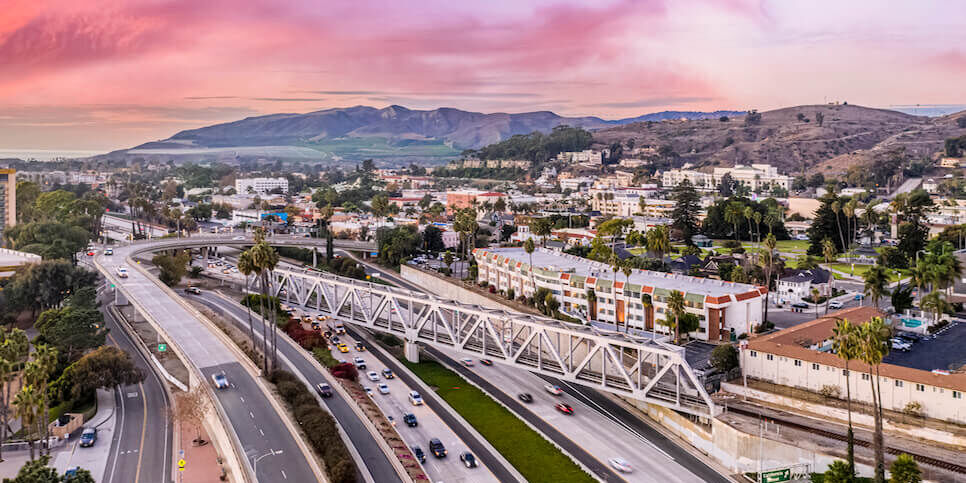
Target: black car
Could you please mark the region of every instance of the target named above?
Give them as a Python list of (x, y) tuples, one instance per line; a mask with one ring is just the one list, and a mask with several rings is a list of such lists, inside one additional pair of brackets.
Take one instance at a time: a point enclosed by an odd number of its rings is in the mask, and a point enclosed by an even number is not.
[(418, 422), (416, 417), (413, 413), (408, 413), (404, 415), (403, 419), (406, 424), (410, 427), (414, 427), (418, 426)]
[(432, 438), (429, 444), (429, 448), (432, 454), (438, 458), (442, 458), (446, 456), (447, 452), (442, 442), (437, 438)]
[(481, 364), (487, 366), (492, 366), (493, 364), (493, 362), (491, 360), (487, 359), (480, 359)]
[(809, 305), (803, 302), (797, 302), (790, 305), (794, 308), (805, 309), (809, 308)]
[(477, 467), (477, 462), (473, 454), (469, 452), (465, 452), (460, 454), (460, 461), (468, 468), (473, 468)]
[(527, 393), (520, 393), (522, 394), (518, 394), (518, 397), (522, 402), (529, 403), (533, 401), (533, 398), (531, 394)]
[(332, 390), (330, 386), (326, 383), (320, 383), (316, 385), (317, 391), (322, 398), (327, 398), (332, 396)]
[(425, 463), (426, 459), (425, 454), (422, 449), (418, 446), (415, 446), (411, 449), (413, 449), (413, 453), (417, 460), (421, 463)]

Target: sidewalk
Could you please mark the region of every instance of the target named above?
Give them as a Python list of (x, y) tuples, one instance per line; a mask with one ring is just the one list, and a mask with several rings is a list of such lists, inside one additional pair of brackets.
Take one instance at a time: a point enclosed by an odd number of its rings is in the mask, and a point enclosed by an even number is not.
[(183, 428), (180, 432), (180, 439), (177, 444), (183, 449), (179, 453), (179, 458), (185, 460), (184, 471), (179, 471), (179, 462), (175, 461), (172, 473), (175, 482), (179, 483), (187, 481), (193, 483), (212, 483), (221, 481), (222, 467), (219, 461), (219, 456), (205, 429), (201, 427), (201, 438), (209, 442), (202, 446), (194, 446), (192, 442), (198, 434), (195, 428)]
[(83, 427), (97, 427), (97, 442), (91, 447), (81, 449), (78, 445), (80, 429), (72, 434), (68, 442), (61, 451), (52, 454), (51, 466), (56, 468), (61, 475), (68, 469), (77, 466), (89, 470), (96, 481), (102, 481), (111, 449), (117, 422), (115, 407), (115, 390), (98, 389), (96, 393), (97, 403), (97, 411), (93, 418), (84, 423)]

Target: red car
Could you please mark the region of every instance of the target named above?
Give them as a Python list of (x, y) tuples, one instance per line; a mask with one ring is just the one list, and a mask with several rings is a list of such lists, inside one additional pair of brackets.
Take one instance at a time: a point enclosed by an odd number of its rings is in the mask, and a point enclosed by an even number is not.
[(573, 408), (569, 405), (562, 403), (557, 403), (554, 407), (559, 411), (564, 414), (569, 415), (573, 415)]
[(488, 359), (480, 359), (480, 363), (486, 366), (492, 366), (492, 361)]

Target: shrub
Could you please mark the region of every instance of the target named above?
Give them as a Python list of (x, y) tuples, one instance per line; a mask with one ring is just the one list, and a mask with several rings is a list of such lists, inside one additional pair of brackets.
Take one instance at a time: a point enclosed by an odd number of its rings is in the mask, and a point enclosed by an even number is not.
[(947, 326), (950, 322), (947, 320), (943, 320), (941, 321), (928, 327), (927, 330), (931, 335)]
[(740, 242), (736, 240), (732, 240), (728, 239), (730, 240), (724, 240), (721, 244), (722, 248), (732, 249), (739, 248), (742, 246)]
[(739, 366), (738, 350), (732, 345), (727, 344), (725, 345), (720, 345), (712, 349), (710, 363), (719, 371), (726, 373)]
[(330, 369), (331, 373), (336, 377), (353, 381), (358, 381), (358, 371), (354, 364), (348, 363), (342, 363)]
[(392, 347), (402, 345), (402, 340), (396, 336), (392, 334), (384, 333), (378, 333), (374, 335), (376, 339), (386, 345)]
[(840, 398), (841, 392), (840, 387), (831, 385), (823, 385), (819, 392), (823, 397), (829, 398), (833, 398), (837, 399)]
[(515, 291), (513, 288), (509, 288), (506, 295), (507, 299), (512, 300), (516, 299), (515, 298)]
[(300, 393), (300, 389), (299, 387), (300, 383), (292, 381), (284, 381), (277, 384), (276, 387), (283, 400), (290, 404), (293, 402)]
[(924, 413), (922, 405), (917, 401), (911, 401), (905, 405), (902, 412), (907, 415), (917, 417), (923, 417)]
[(315, 347), (312, 351), (314, 357), (318, 361), (324, 366), (331, 369), (339, 364), (338, 360), (333, 357), (330, 350), (324, 347)]

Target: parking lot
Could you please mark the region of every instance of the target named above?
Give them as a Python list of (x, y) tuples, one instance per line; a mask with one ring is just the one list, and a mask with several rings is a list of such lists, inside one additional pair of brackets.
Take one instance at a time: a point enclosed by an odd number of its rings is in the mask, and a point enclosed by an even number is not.
[(966, 344), (963, 343), (966, 338), (966, 323), (953, 322), (946, 329), (929, 340), (920, 341), (913, 343), (911, 349), (905, 352), (894, 350), (889, 353), (882, 362), (886, 363), (928, 371), (936, 369), (951, 370), (966, 363)]

